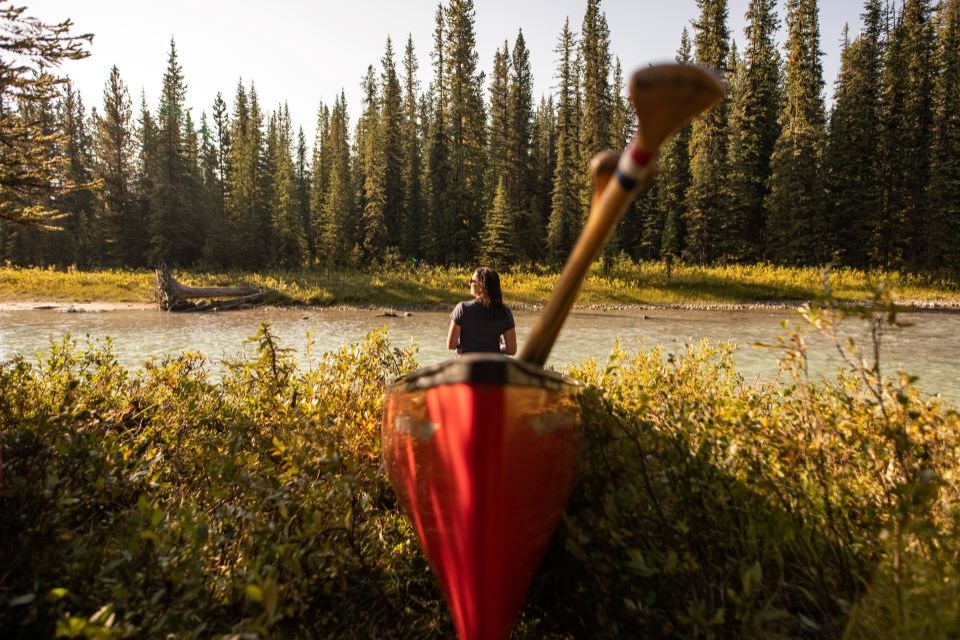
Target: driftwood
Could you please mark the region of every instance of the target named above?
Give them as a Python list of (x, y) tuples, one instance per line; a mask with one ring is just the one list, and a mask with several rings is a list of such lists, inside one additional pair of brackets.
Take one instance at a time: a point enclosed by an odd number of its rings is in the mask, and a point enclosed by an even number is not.
[[(211, 311), (241, 308), (263, 302), (264, 292), (256, 286), (232, 287), (189, 287), (181, 284), (171, 275), (165, 264), (156, 268), (156, 279), (155, 298), (162, 310), (169, 311)], [(209, 301), (195, 304), (191, 299), (209, 299)], [(215, 298), (228, 297), (233, 299), (227, 300), (219, 300)]]

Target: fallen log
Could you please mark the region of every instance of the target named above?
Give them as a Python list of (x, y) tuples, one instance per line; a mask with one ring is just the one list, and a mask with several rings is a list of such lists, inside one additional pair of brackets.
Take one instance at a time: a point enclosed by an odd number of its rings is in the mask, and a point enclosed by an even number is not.
[[(171, 275), (166, 265), (160, 265), (156, 270), (155, 299), (162, 311), (211, 311), (232, 309), (263, 303), (264, 293), (259, 287), (253, 286), (231, 287), (190, 287), (181, 284)], [(199, 304), (189, 301), (193, 299), (207, 299), (210, 301)], [(230, 300), (217, 300), (224, 297), (234, 298)]]

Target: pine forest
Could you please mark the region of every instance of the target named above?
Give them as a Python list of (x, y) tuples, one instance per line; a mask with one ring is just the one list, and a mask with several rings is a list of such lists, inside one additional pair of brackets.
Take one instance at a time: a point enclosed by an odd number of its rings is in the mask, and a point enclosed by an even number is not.
[[(69, 33), (69, 23), (47, 26), (3, 2), (4, 48), (24, 64), (5, 63), (0, 79), (0, 132), (6, 147), (0, 179), (0, 261), (22, 266), (147, 267), (160, 264), (230, 269), (369, 268), (401, 262), (441, 265), (557, 265), (565, 259), (586, 217), (590, 198), (589, 159), (602, 149), (621, 149), (631, 137), (635, 118), (624, 91), (629, 69), (611, 55), (611, 32), (599, 0), (588, 0), (579, 27), (568, 17), (556, 39), (552, 93), (535, 97), (529, 52), (521, 29), (488, 61), (477, 59), (473, 0), (451, 0), (438, 6), (429, 51), (386, 38), (381, 57), (357, 72), (363, 87), (362, 111), (350, 114), (343, 91), (319, 102), (314, 140), (292, 122), (287, 107), (262, 104), (254, 80), (242, 81), (199, 114), (187, 108), (187, 73), (180, 65), (175, 40), (171, 40), (157, 105), (132, 94), (116, 66), (105, 81), (102, 96), (82, 96), (46, 61), (85, 57), (90, 39)], [(727, 0), (698, 0), (699, 14), (678, 37), (676, 61), (708, 67), (722, 76), (729, 88), (724, 103), (682, 130), (659, 155), (659, 180), (627, 213), (605, 254), (641, 260), (677, 259), (696, 264), (842, 265), (954, 276), (960, 272), (960, 0), (865, 0), (860, 23), (844, 29), (839, 72), (833, 87), (824, 86), (817, 0), (787, 0), (782, 17), (774, 0), (750, 0), (743, 37), (729, 32)], [(59, 46), (52, 54), (41, 41), (14, 37), (18, 33), (43, 34)], [(428, 87), (417, 80), (423, 64), (430, 68)], [(787, 38), (781, 48), (774, 39), (782, 23)]]

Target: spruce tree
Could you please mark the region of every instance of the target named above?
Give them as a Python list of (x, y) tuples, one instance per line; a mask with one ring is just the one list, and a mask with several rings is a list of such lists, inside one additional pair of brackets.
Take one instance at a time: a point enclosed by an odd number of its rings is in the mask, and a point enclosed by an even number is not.
[(402, 97), (401, 88), (394, 60), (394, 55), (391, 38), (387, 37), (384, 55), (381, 61), (380, 92), (380, 112), (378, 122), (378, 137), (377, 144), (381, 147), (382, 161), (380, 168), (383, 193), (384, 223), (387, 235), (385, 245), (395, 252), (399, 249), (404, 200), (402, 180), (403, 160), (402, 125)]
[(213, 107), (213, 131), (216, 154), (216, 163), (218, 182), (220, 188), (218, 208), (222, 215), (226, 210), (226, 190), (229, 183), (229, 152), (231, 144), (230, 135), (230, 127), (228, 107), (220, 92), (217, 92)]
[[(51, 138), (42, 136), (43, 121), (40, 117), (52, 103), (65, 80), (52, 72), (64, 61), (81, 59), (89, 55), (85, 48), (93, 35), (72, 35), (72, 21), (49, 24), (25, 14), (26, 7), (0, 6), (0, 49), (4, 54), (0, 61), (0, 146), (4, 150), (0, 155), (0, 221), (41, 226), (56, 226), (59, 213), (50, 207), (50, 202), (74, 186), (55, 178), (57, 160), (49, 155)], [(53, 137), (60, 135), (57, 131), (50, 131)]]
[(189, 192), (190, 169), (187, 156), (188, 132), (186, 126), (186, 85), (177, 55), (175, 42), (171, 39), (167, 68), (163, 80), (159, 110), (157, 114), (156, 170), (152, 178), (152, 189), (150, 194), (151, 218), (149, 222), (150, 242), (150, 261), (154, 263), (165, 262), (172, 265), (190, 264), (200, 256), (196, 244), (198, 233), (192, 225), (188, 213), (190, 205)]
[(906, 0), (888, 40), (884, 71), (881, 120), (882, 124), (880, 150), (883, 185), (881, 208), (883, 214), (876, 222), (876, 260), (885, 267), (917, 269), (927, 264), (924, 228), (927, 222), (924, 201), (926, 186), (929, 180), (930, 140), (933, 112), (932, 107), (934, 34), (929, 0)]
[[(604, 268), (608, 270), (613, 264), (614, 257), (619, 253), (624, 253), (635, 258), (655, 258), (659, 253), (663, 229), (663, 219), (658, 203), (658, 185), (656, 180), (646, 192), (638, 195), (629, 205), (618, 227), (615, 238), (617, 242), (610, 241), (604, 249)], [(620, 59), (616, 57), (614, 65), (613, 80), (611, 87), (612, 122), (609, 149), (623, 150), (636, 133), (637, 117), (627, 96), (627, 86)]]
[(788, 30), (785, 98), (781, 121), (782, 129), (771, 159), (770, 192), (766, 199), (767, 209), (766, 237), (770, 259), (783, 264), (819, 264), (831, 259), (833, 246), (827, 223), (825, 182), (822, 174), (825, 143), (825, 111), (822, 94), (824, 85), (819, 44), (818, 10), (816, 0), (789, 0), (787, 4), (787, 22)]
[(59, 128), (62, 133), (62, 166), (61, 173), (66, 183), (76, 185), (74, 189), (60, 195), (56, 200), (58, 210), (66, 214), (61, 223), (64, 230), (47, 234), (48, 263), (71, 264), (83, 267), (104, 265), (101, 237), (94, 218), (95, 193), (92, 188), (92, 141), (88, 132), (86, 111), (81, 97), (69, 81), (64, 87), (64, 93), (59, 110)]
[(481, 259), (483, 263), (497, 269), (503, 269), (512, 263), (515, 253), (513, 222), (515, 216), (510, 210), (503, 179), (501, 178), (497, 185), (490, 215), (485, 227), (481, 243)]
[(531, 258), (537, 260), (544, 258), (546, 249), (544, 240), (547, 235), (547, 227), (552, 205), (553, 182), (556, 166), (557, 119), (552, 96), (542, 96), (534, 115), (533, 124), (531, 158), (533, 179), (530, 198), (531, 224), (537, 231), (531, 235), (525, 236), (533, 241), (527, 248)]
[[(581, 211), (584, 217), (590, 208), (592, 182), (589, 172), (590, 161), (599, 152), (608, 148), (611, 137), (613, 110), (610, 77), (612, 69), (612, 61), (610, 51), (610, 34), (605, 15), (600, 11), (600, 0), (588, 0), (582, 24), (579, 44), (580, 74), (580, 89), (579, 148), (580, 152), (578, 182), (581, 192)], [(615, 229), (604, 250), (604, 266), (609, 267), (612, 257), (619, 248), (619, 229)]]
[(359, 187), (358, 210), (360, 214), (362, 236), (359, 238), (361, 255), (366, 261), (377, 261), (383, 259), (389, 239), (386, 217), (386, 206), (384, 184), (384, 168), (385, 160), (379, 134), (381, 130), (379, 120), (379, 92), (373, 67), (369, 66), (362, 85), (364, 94), (363, 109), (357, 128), (358, 175), (354, 177)]
[[(204, 142), (209, 148), (204, 155), (208, 167), (205, 171), (205, 180), (211, 193), (209, 229), (203, 253), (205, 261), (223, 267), (229, 267), (236, 252), (235, 243), (237, 231), (232, 219), (228, 215), (228, 199), (227, 194), (230, 183), (229, 170), (231, 155), (230, 123), (228, 107), (218, 91), (213, 104), (213, 123), (209, 131), (209, 139)], [(213, 155), (208, 158), (208, 153)]]
[(272, 118), (272, 150), (273, 188), (271, 208), (272, 212), (272, 232), (271, 265), (291, 269), (300, 267), (307, 256), (307, 246), (298, 190), (297, 179), (292, 153), (293, 139), (288, 107), (284, 105)]
[(928, 234), (930, 251), (929, 264), (931, 268), (950, 270), (955, 276), (960, 270), (960, 0), (946, 0), (940, 4), (937, 58), (937, 76), (934, 94), (930, 177), (926, 197), (929, 214)]
[(450, 0), (446, 13), (445, 73), (447, 109), (450, 137), (450, 188), (449, 199), (454, 215), (452, 233), (446, 239), (450, 244), (450, 256), (454, 262), (464, 264), (475, 260), (477, 243), (482, 229), (485, 195), (484, 182), (486, 158), (486, 116), (483, 96), (484, 74), (478, 70), (475, 34), (475, 12), (473, 0)]
[[(142, 221), (138, 219), (134, 191), (136, 153), (132, 103), (127, 87), (121, 78), (117, 66), (112, 66), (109, 78), (104, 87), (102, 111), (94, 117), (93, 138), (94, 156), (93, 177), (102, 185), (97, 193), (99, 204), (99, 225), (102, 230), (104, 259), (105, 264), (112, 266), (135, 266), (142, 259)], [(134, 254), (139, 248), (141, 253)]]
[(306, 254), (303, 262), (309, 264), (315, 257), (315, 235), (311, 226), (310, 201), (311, 169), (308, 158), (308, 148), (305, 133), (301, 125), (298, 130), (295, 155), (294, 156), (294, 179), (296, 187), (297, 206), (301, 220), (306, 248)]
[[(690, 185), (690, 140), (692, 125), (687, 124), (663, 146), (658, 158), (657, 201), (657, 209), (663, 221), (663, 230), (660, 242), (660, 256), (680, 256), (685, 252), (687, 235), (685, 223), (688, 217), (686, 206), (686, 194)], [(691, 44), (688, 30), (684, 28), (681, 37), (681, 43), (675, 60), (681, 64), (689, 64), (693, 62), (691, 54)]]
[(423, 190), (423, 174), (424, 170), (422, 133), (421, 128), (419, 85), (417, 79), (418, 65), (414, 50), (412, 36), (408, 36), (403, 62), (404, 69), (403, 96), (401, 108), (401, 138), (402, 160), (401, 181), (403, 189), (403, 201), (400, 238), (401, 254), (417, 263), (423, 259), (423, 240), (426, 211), (426, 205)]
[(434, 44), (431, 56), (434, 72), (430, 93), (431, 112), (428, 125), (427, 177), (426, 182), (428, 198), (428, 219), (425, 254), (429, 260), (443, 264), (451, 263), (454, 255), (450, 241), (455, 229), (456, 203), (453, 196), (455, 188), (452, 179), (451, 141), (449, 130), (447, 67), (444, 43), (446, 38), (445, 10), (439, 5), (436, 13), (434, 35)]
[[(690, 140), (690, 185), (685, 196), (687, 243), (687, 250), (691, 258), (702, 264), (717, 258), (722, 241), (720, 237), (720, 220), (723, 210), (722, 184), (724, 185), (727, 142), (727, 103), (725, 99), (693, 123)], [(701, 15), (694, 25), (695, 61), (699, 64), (725, 76), (729, 45), (727, 22), (728, 13), (726, 0), (697, 0)]]
[(202, 112), (199, 133), (200, 179), (199, 184), (201, 196), (194, 206), (203, 208), (206, 219), (204, 245), (202, 251), (202, 258), (205, 263), (220, 266), (226, 266), (222, 257), (226, 252), (220, 250), (218, 243), (223, 242), (228, 234), (223, 213), (223, 183), (220, 177), (220, 161), (218, 153), (217, 133), (210, 125), (206, 112)]
[(248, 268), (255, 269), (266, 266), (270, 258), (271, 234), (271, 215), (270, 204), (273, 191), (273, 173), (270, 168), (272, 156), (267, 148), (267, 141), (265, 133), (265, 115), (261, 108), (255, 85), (251, 82), (249, 96), (249, 124), (247, 132), (248, 136), (245, 146), (246, 159), (249, 164), (251, 183), (253, 189), (249, 212), (250, 216), (242, 232), (247, 234), (242, 241), (242, 261)]
[(312, 153), (312, 169), (310, 179), (309, 210), (310, 222), (308, 226), (312, 236), (310, 244), (313, 248), (312, 259), (316, 261), (319, 257), (320, 239), (324, 229), (323, 210), (328, 189), (331, 161), (329, 144), (331, 111), (321, 100), (317, 112), (317, 119), (314, 142)]
[(184, 191), (187, 206), (184, 216), (187, 226), (193, 230), (194, 234), (190, 242), (189, 248), (192, 263), (201, 259), (209, 228), (212, 209), (212, 199), (205, 190), (206, 186), (202, 174), (201, 130), (195, 125), (191, 111), (187, 109), (184, 120), (186, 172)]
[(504, 182), (508, 172), (507, 146), (512, 123), (509, 118), (509, 91), (510, 57), (508, 42), (504, 42), (503, 47), (497, 49), (494, 56), (490, 87), (490, 121), (488, 135), (487, 166), (488, 174), (486, 182), (490, 189), (487, 201), (491, 207), (496, 188)]
[(229, 138), (231, 143), (227, 150), (226, 164), (229, 168), (226, 178), (226, 210), (227, 228), (235, 230), (235, 239), (229, 243), (229, 252), (224, 261), (231, 266), (248, 266), (253, 261), (245, 254), (249, 252), (242, 249), (245, 241), (249, 241), (253, 232), (253, 209), (256, 189), (254, 183), (256, 171), (250, 148), (251, 140), (251, 127), (249, 101), (245, 87), (241, 80), (237, 86), (233, 103), (233, 114), (230, 120)]
[(880, 130), (881, 42), (882, 11), (879, 0), (867, 0), (863, 17), (865, 27), (851, 44), (846, 37), (841, 52), (841, 63), (834, 89), (834, 103), (831, 115), (825, 166), (829, 198), (837, 249), (841, 260), (846, 264), (859, 267), (867, 267), (872, 242), (871, 231), (880, 208), (881, 178), (879, 174), (878, 134)]
[(726, 182), (726, 211), (720, 228), (728, 256), (737, 261), (758, 260), (763, 255), (764, 202), (767, 195), (770, 172), (770, 160), (779, 132), (778, 119), (781, 111), (780, 60), (774, 39), (779, 25), (775, 0), (751, 0), (746, 15), (744, 67), (730, 101), (728, 156)]
[(581, 158), (578, 152), (578, 85), (576, 61), (576, 37), (569, 28), (569, 17), (565, 22), (555, 50), (559, 57), (557, 64), (557, 112), (556, 117), (557, 129), (555, 145), (556, 155), (547, 240), (550, 259), (555, 262), (563, 262), (571, 251), (581, 225), (582, 205), (580, 183), (582, 179)]
[(142, 249), (136, 256), (136, 262), (130, 263), (130, 266), (147, 266), (149, 262), (150, 237), (146, 231), (153, 216), (150, 196), (154, 184), (153, 177), (157, 172), (157, 155), (158, 136), (156, 123), (147, 103), (145, 92), (141, 92), (139, 115), (135, 129), (135, 143), (137, 151), (134, 186), (134, 194), (136, 218), (140, 223), (137, 230), (138, 247)]
[(331, 111), (326, 145), (329, 156), (329, 175), (320, 218), (320, 234), (318, 240), (318, 262), (327, 267), (347, 266), (356, 240), (356, 227), (354, 215), (355, 206), (348, 131), (349, 125), (345, 95), (342, 90)]
[(534, 118), (533, 103), (533, 81), (529, 52), (526, 46), (522, 31), (518, 31), (511, 56), (508, 102), (508, 126), (506, 148), (507, 171), (504, 180), (508, 208), (515, 216), (512, 222), (514, 237), (528, 239), (517, 247), (516, 260), (535, 261), (541, 253), (542, 241), (542, 213), (537, 207), (535, 193), (533, 143)]

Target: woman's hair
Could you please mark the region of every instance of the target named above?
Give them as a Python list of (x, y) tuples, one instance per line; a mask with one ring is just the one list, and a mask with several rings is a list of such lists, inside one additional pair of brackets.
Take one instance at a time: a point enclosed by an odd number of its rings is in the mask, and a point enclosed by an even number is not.
[(482, 286), (482, 291), (479, 298), (482, 304), (487, 311), (497, 315), (504, 313), (505, 309), (503, 302), (499, 275), (493, 269), (486, 267), (478, 267), (475, 272), (475, 279)]

